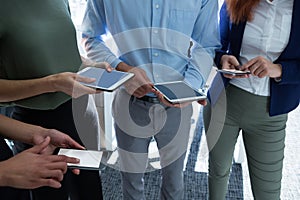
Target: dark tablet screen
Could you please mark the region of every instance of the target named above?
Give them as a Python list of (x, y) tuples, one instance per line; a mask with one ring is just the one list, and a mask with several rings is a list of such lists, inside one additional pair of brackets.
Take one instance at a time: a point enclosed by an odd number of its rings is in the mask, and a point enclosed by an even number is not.
[(193, 101), (197, 100), (204, 99), (206, 98), (205, 94), (202, 93), (194, 89), (187, 84), (183, 81), (177, 81), (175, 82), (171, 82), (155, 84), (155, 88), (161, 92), (165, 97), (168, 100), (173, 103), (178, 103), (186, 101)]

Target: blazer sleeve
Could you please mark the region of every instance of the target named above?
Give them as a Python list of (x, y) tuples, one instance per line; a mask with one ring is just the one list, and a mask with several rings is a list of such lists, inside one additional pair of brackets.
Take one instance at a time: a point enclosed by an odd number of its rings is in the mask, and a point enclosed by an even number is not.
[(282, 65), (282, 74), (281, 81), (277, 83), (279, 84), (296, 84), (300, 85), (300, 60), (285, 60), (277, 62)]
[(226, 4), (224, 2), (220, 10), (220, 25), (219, 23), (220, 30), (221, 48), (221, 49), (216, 50), (215, 58), (214, 61), (217, 67), (220, 68), (221, 68), (221, 63), (220, 65), (221, 58), (225, 53), (226, 55), (229, 49), (229, 44), (230, 24), (230, 20), (228, 15), (227, 12)]
[(290, 85), (300, 84), (300, 40), (299, 36), (300, 32), (300, 20), (299, 22), (300, 14), (300, 2), (295, 0), (294, 5), (292, 20), (291, 29), (289, 42), (287, 46), (275, 63), (278, 63), (282, 65), (282, 74), (281, 81), (276, 84), (280, 84), (278, 85), (292, 84)]

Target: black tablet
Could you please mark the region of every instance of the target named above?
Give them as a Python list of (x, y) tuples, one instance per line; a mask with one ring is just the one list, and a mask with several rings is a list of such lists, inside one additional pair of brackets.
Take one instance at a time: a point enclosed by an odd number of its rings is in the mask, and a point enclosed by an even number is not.
[(242, 75), (248, 74), (252, 73), (248, 70), (245, 71), (233, 69), (218, 69), (220, 70), (216, 70), (218, 71), (225, 74), (234, 75)]
[(185, 82), (183, 81), (175, 81), (173, 82), (167, 82), (154, 84), (154, 88), (160, 92), (164, 95), (165, 99), (174, 104), (177, 103), (181, 103), (185, 102), (202, 100), (207, 98), (205, 94), (193, 88)]
[(65, 155), (69, 157), (74, 157), (80, 159), (80, 163), (75, 164), (71, 163), (68, 163), (68, 168), (86, 169), (91, 170), (99, 170), (103, 152), (101, 151), (84, 150), (72, 149), (59, 148), (58, 151), (57, 155)]
[(123, 72), (114, 70), (110, 72), (107, 72), (106, 69), (99, 68), (93, 67), (88, 67), (78, 72), (78, 74), (86, 77), (95, 78), (96, 80), (95, 82), (91, 83), (85, 83), (81, 82), (82, 84), (93, 88), (111, 92), (112, 91), (116, 89), (134, 76), (134, 74), (132, 73)]

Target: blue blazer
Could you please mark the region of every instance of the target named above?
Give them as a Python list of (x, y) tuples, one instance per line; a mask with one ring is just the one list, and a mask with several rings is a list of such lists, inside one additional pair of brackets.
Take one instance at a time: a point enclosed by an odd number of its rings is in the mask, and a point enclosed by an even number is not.
[[(294, 0), (292, 19), (291, 29), (289, 41), (286, 47), (279, 57), (274, 63), (278, 63), (282, 65), (282, 77), (280, 82), (276, 82), (272, 77), (270, 81), (270, 99), (269, 112), (270, 116), (273, 116), (290, 112), (299, 105), (300, 97), (300, 19), (300, 1)], [(220, 68), (220, 58), (225, 54), (234, 55), (239, 60), (240, 49), (245, 28), (246, 22), (242, 22), (238, 24), (231, 23), (228, 16), (225, 2), (220, 11), (220, 31), (222, 48), (216, 51), (215, 62), (218, 68)], [(212, 105), (216, 102), (223, 88), (229, 83), (230, 79), (225, 78), (224, 76), (218, 73), (212, 83), (209, 91), (209, 95)]]

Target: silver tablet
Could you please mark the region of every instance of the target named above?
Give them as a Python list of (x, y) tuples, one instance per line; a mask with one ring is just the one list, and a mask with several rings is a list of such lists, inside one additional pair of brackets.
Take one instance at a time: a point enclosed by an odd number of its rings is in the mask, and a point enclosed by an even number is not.
[(57, 154), (60, 155), (65, 155), (69, 157), (74, 157), (80, 159), (80, 163), (75, 164), (71, 163), (69, 163), (67, 164), (69, 168), (87, 169), (90, 170), (99, 170), (103, 152), (101, 151), (82, 150), (74, 149), (70, 149), (60, 148)]
[(91, 83), (86, 83), (80, 82), (84, 85), (97, 89), (110, 92), (116, 89), (134, 76), (134, 74), (132, 73), (123, 72), (114, 70), (110, 72), (107, 72), (106, 69), (99, 68), (93, 67), (88, 67), (78, 72), (78, 74), (86, 77), (95, 78), (96, 80), (95, 82)]
[(158, 83), (154, 85), (154, 88), (163, 94), (166, 100), (167, 100), (171, 103), (175, 104), (176, 103), (181, 103), (185, 102), (202, 100), (207, 98), (205, 94), (193, 88), (185, 82), (183, 81), (173, 81), (175, 82), (170, 82)]

